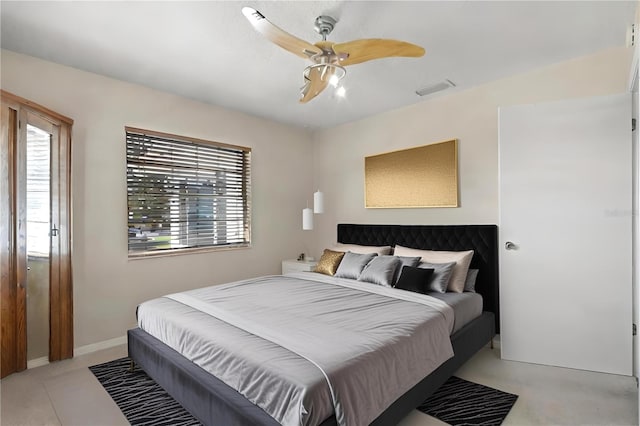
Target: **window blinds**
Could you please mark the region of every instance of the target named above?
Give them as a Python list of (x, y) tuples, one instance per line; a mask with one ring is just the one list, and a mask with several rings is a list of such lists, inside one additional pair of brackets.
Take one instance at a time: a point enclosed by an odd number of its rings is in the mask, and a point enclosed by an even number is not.
[(130, 255), (145, 254), (191, 248), (248, 246), (250, 241), (250, 149), (152, 132), (126, 128), (128, 225), (128, 246)]

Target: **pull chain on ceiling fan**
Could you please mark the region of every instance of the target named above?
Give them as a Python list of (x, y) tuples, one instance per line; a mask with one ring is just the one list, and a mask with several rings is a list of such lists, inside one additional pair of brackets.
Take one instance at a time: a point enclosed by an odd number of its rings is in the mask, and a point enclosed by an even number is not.
[(304, 85), (301, 89), (301, 103), (305, 103), (316, 97), (329, 85), (336, 87), (341, 79), (347, 74), (344, 67), (371, 60), (389, 57), (422, 57), (425, 53), (424, 48), (407, 42), (389, 39), (361, 39), (343, 43), (334, 43), (326, 39), (335, 27), (336, 21), (333, 17), (323, 15), (316, 18), (314, 28), (322, 37), (322, 41), (312, 44), (290, 34), (271, 23), (258, 11), (249, 7), (243, 7), (242, 12), (256, 30), (270, 41), (287, 50), (303, 58), (311, 60), (312, 64), (305, 68), (303, 73)]

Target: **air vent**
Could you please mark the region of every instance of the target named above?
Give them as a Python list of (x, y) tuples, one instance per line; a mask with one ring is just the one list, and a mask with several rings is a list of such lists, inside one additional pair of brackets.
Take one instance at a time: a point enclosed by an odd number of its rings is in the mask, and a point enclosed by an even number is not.
[(416, 91), (416, 94), (420, 96), (426, 96), (436, 92), (444, 90), (456, 86), (454, 83), (449, 80), (445, 80), (443, 81), (423, 88)]

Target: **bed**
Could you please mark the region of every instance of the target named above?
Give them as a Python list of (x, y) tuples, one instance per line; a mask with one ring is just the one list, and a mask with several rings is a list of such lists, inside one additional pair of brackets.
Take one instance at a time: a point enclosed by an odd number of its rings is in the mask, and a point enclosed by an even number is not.
[[(392, 402), (370, 423), (377, 425), (395, 424), (421, 403), (463, 364), (481, 348), (490, 342), (498, 329), (499, 319), (497, 229), (496, 225), (463, 225), (449, 226), (371, 225), (339, 224), (337, 230), (339, 243), (372, 246), (396, 245), (420, 249), (459, 251), (464, 250), (475, 250), (470, 268), (479, 269), (475, 291), (482, 296), (482, 313), (474, 319), (451, 334), (450, 341), (453, 355)], [(276, 420), (231, 387), (156, 338), (141, 329), (137, 328), (128, 332), (129, 356), (190, 412), (204, 424), (236, 425), (279, 424)], [(335, 413), (314, 424), (327, 425), (346, 423), (343, 416), (339, 421)]]

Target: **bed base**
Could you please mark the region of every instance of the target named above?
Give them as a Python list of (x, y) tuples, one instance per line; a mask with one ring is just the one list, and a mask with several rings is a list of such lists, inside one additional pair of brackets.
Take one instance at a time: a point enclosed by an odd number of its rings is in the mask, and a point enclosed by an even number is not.
[[(134, 361), (189, 412), (205, 425), (236, 425), (240, 426), (267, 425), (278, 425), (279, 423), (261, 409), (244, 398), (241, 394), (141, 329), (137, 328), (128, 331), (128, 355)], [(494, 313), (484, 311), (482, 315), (455, 333), (451, 338), (455, 355), (443, 364), (397, 400), (376, 419), (371, 423), (378, 426), (396, 424), (434, 392), (462, 365), (479, 350), (491, 341), (495, 334)], [(328, 426), (337, 424), (333, 416), (323, 422), (321, 426)]]

